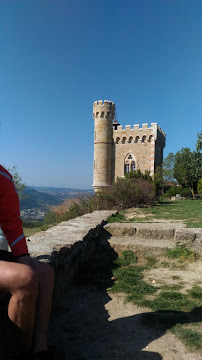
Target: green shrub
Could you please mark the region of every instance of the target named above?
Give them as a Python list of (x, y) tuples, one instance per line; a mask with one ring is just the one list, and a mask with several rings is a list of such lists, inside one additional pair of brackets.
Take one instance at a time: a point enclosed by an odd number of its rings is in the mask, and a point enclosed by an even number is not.
[(23, 220), (23, 228), (34, 228), (39, 227), (41, 226), (43, 222), (41, 221), (33, 221)]
[(130, 173), (126, 173), (125, 176), (126, 179), (140, 179), (152, 181), (152, 176), (151, 178), (150, 173), (147, 169), (143, 174), (139, 168), (138, 170), (129, 172)]
[(138, 179), (133, 179), (127, 178), (125, 179), (121, 178), (117, 178), (117, 180), (112, 186), (109, 190), (113, 200), (113, 203), (117, 209), (123, 209), (132, 207), (140, 205), (151, 204), (156, 200), (154, 183), (148, 180)]
[(173, 186), (171, 187), (165, 192), (163, 196), (165, 197), (163, 198), (171, 198), (172, 196), (176, 196), (176, 194), (182, 194), (180, 195), (187, 198), (191, 197), (191, 193), (189, 189), (187, 188), (182, 187), (184, 186)]
[(198, 182), (197, 187), (197, 191), (199, 196), (202, 198), (202, 177)]

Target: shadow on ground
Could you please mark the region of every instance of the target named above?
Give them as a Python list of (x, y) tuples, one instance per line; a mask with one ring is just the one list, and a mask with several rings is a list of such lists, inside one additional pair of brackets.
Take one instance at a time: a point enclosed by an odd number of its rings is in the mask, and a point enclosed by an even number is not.
[(151, 352), (148, 347), (145, 352), (144, 350), (150, 343), (164, 335), (167, 330), (177, 324), (202, 321), (202, 309), (197, 308), (190, 313), (182, 312), (151, 312), (143, 313), (110, 321), (108, 312), (104, 307), (111, 299), (107, 292), (107, 288), (110, 287), (112, 274), (111, 269), (111, 261), (116, 254), (113, 254), (112, 249), (108, 247), (107, 236), (106, 233), (91, 265), (81, 269), (76, 282), (73, 285), (64, 295), (62, 299), (54, 309), (51, 321), (49, 340), (52, 345), (58, 346), (65, 352), (65, 360), (161, 360), (162, 356), (157, 352)]

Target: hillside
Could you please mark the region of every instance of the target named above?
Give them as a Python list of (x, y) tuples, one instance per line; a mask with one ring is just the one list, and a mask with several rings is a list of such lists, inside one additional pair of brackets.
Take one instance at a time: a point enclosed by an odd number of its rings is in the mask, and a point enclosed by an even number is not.
[(40, 192), (37, 191), (31, 188), (26, 188), (23, 193), (23, 195), (28, 196), (27, 198), (20, 200), (20, 206), (21, 210), (23, 210), (33, 208), (38, 208), (42, 209), (47, 208), (51, 206), (58, 205), (64, 201), (64, 200), (60, 198), (46, 193)]
[(66, 199), (81, 196), (85, 196), (94, 192), (90, 190), (85, 190), (66, 188), (61, 188), (39, 187), (33, 187), (29, 186), (24, 189), (23, 195), (28, 197), (24, 199), (20, 200), (20, 204), (21, 216), (23, 219), (38, 220), (43, 219), (45, 215), (50, 208), (50, 207), (58, 205), (65, 201)]

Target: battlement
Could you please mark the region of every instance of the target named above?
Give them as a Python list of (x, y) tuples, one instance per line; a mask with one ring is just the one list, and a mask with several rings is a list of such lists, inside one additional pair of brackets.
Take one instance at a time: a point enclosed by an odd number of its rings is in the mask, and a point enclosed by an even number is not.
[(166, 134), (160, 127), (157, 123), (151, 123), (151, 125), (149, 128), (148, 123), (144, 123), (141, 128), (139, 124), (134, 124), (132, 129), (131, 125), (125, 125), (125, 129), (122, 125), (117, 126), (117, 129), (113, 131), (115, 132), (115, 133), (131, 131), (139, 132), (140, 131), (141, 133), (149, 130), (152, 131), (153, 131), (154, 136), (157, 136), (157, 131), (163, 135), (165, 138), (166, 136)]
[(98, 100), (100, 101), (95, 101), (93, 104), (93, 117), (94, 119), (99, 117), (104, 118), (104, 117), (113, 120), (113, 119), (115, 115), (115, 103), (111, 101), (107, 100)]
[(137, 143), (146, 141), (150, 142), (157, 139), (158, 138), (163, 145), (164, 147), (165, 145), (165, 141), (166, 135), (164, 131), (159, 127), (157, 123), (151, 123), (151, 124), (150, 128), (147, 123), (143, 123), (141, 128), (139, 124), (134, 124), (133, 128), (131, 125), (126, 125), (124, 129), (122, 125), (117, 126), (117, 129), (114, 129), (113, 134), (114, 140), (116, 144), (129, 142), (129, 143), (133, 142)]
[(118, 129), (113, 131), (116, 131), (114, 132), (119, 131), (117, 132), (122, 131), (140, 131), (151, 130), (153, 129), (153, 125), (157, 125), (158, 124), (152, 123), (150, 128), (146, 122), (144, 125), (143, 123), (141, 128), (139, 124), (134, 124), (132, 129), (131, 125), (125, 125), (125, 127), (124, 129), (122, 125), (120, 125), (116, 128)]

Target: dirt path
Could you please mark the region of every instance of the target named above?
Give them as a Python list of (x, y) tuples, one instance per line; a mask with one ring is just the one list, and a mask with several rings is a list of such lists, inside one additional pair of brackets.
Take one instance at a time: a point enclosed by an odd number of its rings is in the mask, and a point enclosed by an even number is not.
[(147, 309), (140, 308), (131, 303), (125, 303), (123, 294), (112, 294), (108, 295), (105, 290), (102, 290), (95, 285), (86, 284), (82, 285), (74, 285), (71, 289), (67, 291), (55, 310), (52, 318), (50, 330), (50, 343), (61, 347), (65, 353), (65, 360), (162, 360), (202, 360), (202, 355), (198, 354), (188, 353), (183, 344), (170, 333), (161, 330), (154, 325), (151, 327), (144, 325), (144, 319), (151, 311)]

